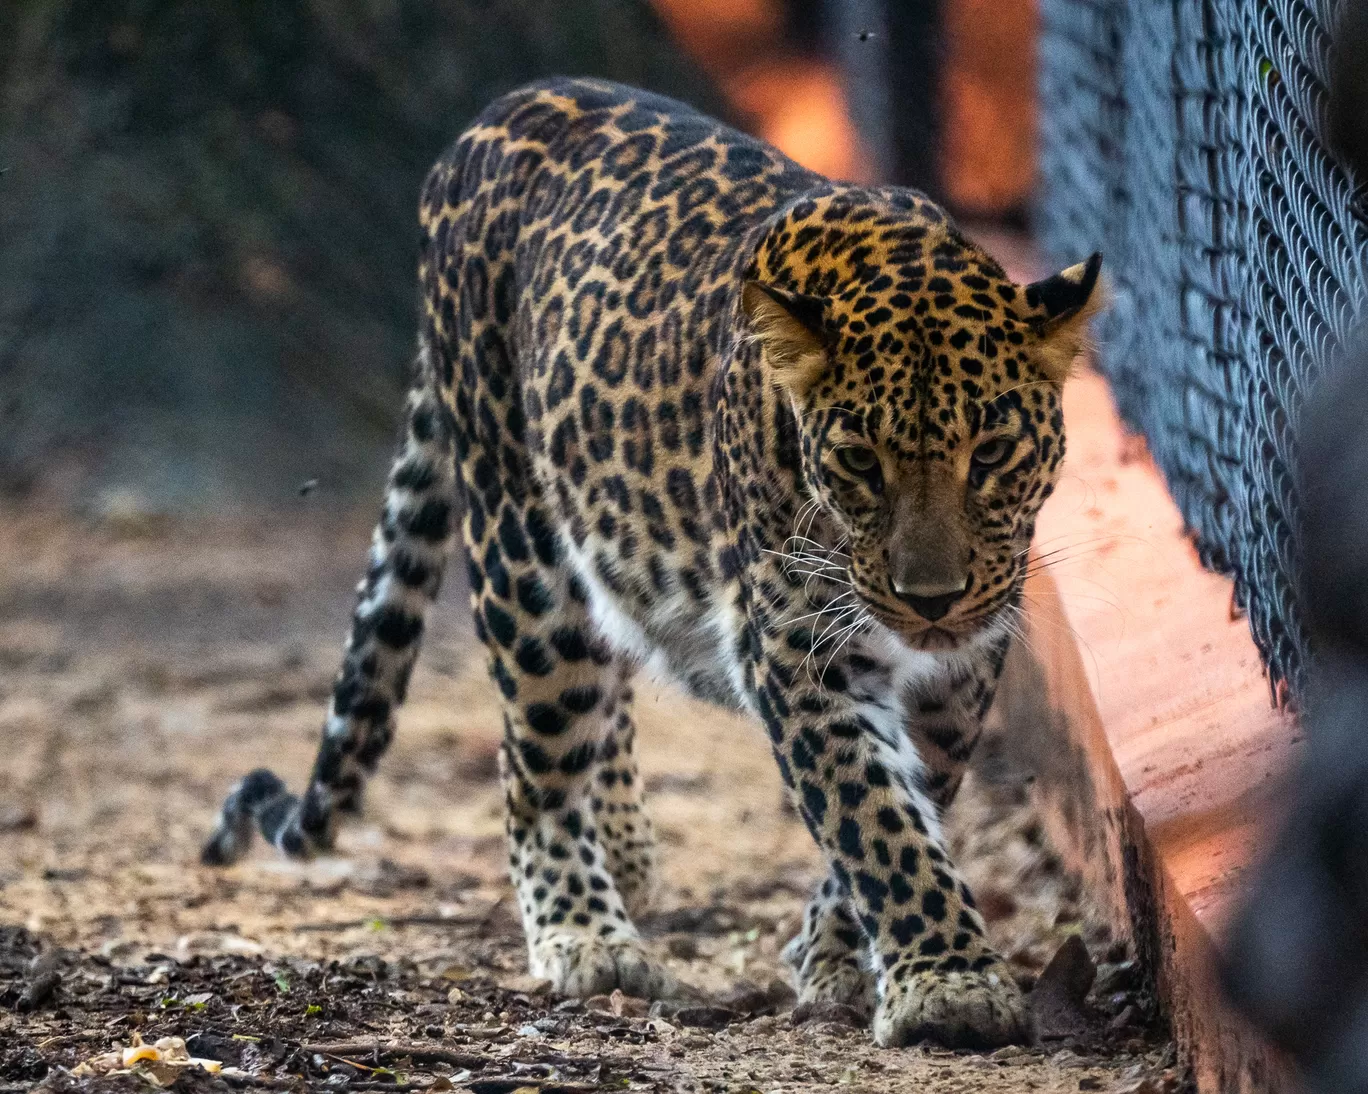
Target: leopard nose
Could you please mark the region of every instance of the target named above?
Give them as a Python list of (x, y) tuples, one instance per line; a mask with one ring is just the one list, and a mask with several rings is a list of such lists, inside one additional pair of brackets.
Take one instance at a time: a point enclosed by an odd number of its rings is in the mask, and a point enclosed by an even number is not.
[(898, 597), (926, 620), (934, 622), (944, 617), (954, 603), (961, 599), (967, 591), (969, 583), (967, 577), (959, 587), (944, 586), (914, 585), (902, 587), (895, 583), (894, 590)]

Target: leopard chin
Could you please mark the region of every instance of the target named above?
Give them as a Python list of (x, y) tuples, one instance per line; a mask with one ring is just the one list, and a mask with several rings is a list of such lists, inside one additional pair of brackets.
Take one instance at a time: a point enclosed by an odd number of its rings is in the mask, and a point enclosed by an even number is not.
[(931, 626), (909, 637), (910, 644), (915, 648), (925, 652), (949, 652), (960, 648), (965, 642), (965, 638), (959, 634), (938, 626)]
[(871, 605), (869, 611), (888, 630), (910, 649), (927, 653), (948, 653), (962, 650), (975, 644), (995, 631), (996, 615), (967, 627), (956, 622), (928, 624), (923, 620), (894, 615)]

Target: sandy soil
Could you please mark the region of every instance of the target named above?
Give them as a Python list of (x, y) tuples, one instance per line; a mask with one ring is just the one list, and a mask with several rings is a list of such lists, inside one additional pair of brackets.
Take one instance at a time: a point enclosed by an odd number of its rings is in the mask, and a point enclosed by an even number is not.
[[(308, 769), (368, 533), (367, 518), (302, 503), (298, 516), (182, 525), (110, 520), (91, 526), (37, 513), (0, 512), (0, 1093), (33, 1087), (134, 1090), (176, 1078), (176, 1089), (471, 1090), (804, 1090), (831, 1085), (899, 1092), (1124, 1090), (1149, 1094), (1182, 1089), (1167, 1041), (1153, 1032), (1122, 954), (1087, 923), (1087, 899), (1040, 841), (1027, 786), (989, 752), (956, 807), (952, 828), (997, 939), (1029, 986), (1066, 937), (1082, 933), (1101, 970), (1076, 1022), (1033, 1046), (980, 1055), (925, 1046), (883, 1051), (841, 1014), (793, 1015), (777, 953), (796, 929), (805, 894), (819, 875), (818, 856), (800, 822), (784, 808), (776, 771), (757, 727), (644, 683), (637, 692), (644, 765), (664, 854), (667, 895), (643, 928), (679, 974), (708, 994), (708, 1005), (653, 1014), (634, 999), (558, 1000), (526, 975), (523, 941), (506, 878), (495, 764), (498, 718), (459, 588), (449, 588), (434, 618), (397, 741), (372, 786), (365, 819), (344, 831), (336, 856), (300, 867), (261, 852), (242, 866), (216, 873), (195, 860), (222, 795), (243, 772), (264, 762), (298, 785)], [(133, 1075), (72, 1075), (73, 1067), (114, 1047), (184, 1037), (192, 1054), (229, 1065), (222, 1075), (141, 1065)]]

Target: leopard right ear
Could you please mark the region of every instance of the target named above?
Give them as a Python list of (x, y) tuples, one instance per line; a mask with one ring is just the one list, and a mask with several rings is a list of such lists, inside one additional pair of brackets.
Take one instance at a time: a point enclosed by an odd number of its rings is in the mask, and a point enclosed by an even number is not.
[(1089, 322), (1106, 304), (1108, 293), (1100, 278), (1102, 257), (1101, 252), (1052, 276), (1025, 286), (1025, 302), (1030, 310), (1026, 320), (1038, 336), (1037, 353), (1041, 368), (1050, 379), (1061, 383), (1069, 376), (1075, 359), (1088, 349)]
[(816, 383), (827, 367), (824, 331), (826, 320), (826, 303), (819, 298), (790, 292), (751, 279), (743, 285), (741, 297), (742, 308), (775, 381), (796, 397), (801, 397)]

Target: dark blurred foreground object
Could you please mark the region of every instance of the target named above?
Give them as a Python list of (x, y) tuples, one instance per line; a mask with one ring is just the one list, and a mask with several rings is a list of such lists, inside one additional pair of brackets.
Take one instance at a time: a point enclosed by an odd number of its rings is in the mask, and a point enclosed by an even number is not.
[[(1351, 350), (1311, 403), (1300, 430), (1303, 568), (1300, 595), (1316, 657), (1310, 676), (1305, 713), (1306, 745), (1288, 803), (1288, 819), (1261, 867), (1230, 932), (1225, 980), (1236, 1003), (1296, 1060), (1316, 1094), (1368, 1093), (1368, 427), (1368, 348), (1361, 343)], [(1335, 140), (1361, 178), (1368, 178), (1368, 1), (1357, 0), (1346, 6), (1336, 39), (1332, 122)]]
[(1099, 328), (1099, 360), (1125, 419), (1144, 434), (1205, 564), (1232, 576), (1280, 706), (1302, 695), (1310, 653), (1296, 590), (1300, 570), (1298, 453), (1293, 434), (1307, 392), (1352, 330), (1362, 293), (1367, 238), (1356, 183), (1332, 148), (1325, 123), (1333, 0), (1041, 0), (1039, 239), (1054, 256), (1104, 249), (1115, 281), (1114, 305)]
[(1303, 484), (1305, 575), (1301, 592), (1316, 653), (1304, 718), (1306, 742), (1287, 802), (1288, 818), (1264, 859), (1227, 939), (1226, 983), (1236, 1004), (1294, 1058), (1319, 1094), (1368, 1093), (1368, 429), (1368, 355), (1359, 356), (1352, 373), (1332, 383), (1306, 419)]
[(391, 444), (412, 351), (418, 192), (427, 169), (478, 109), (495, 96), (534, 77), (563, 72), (613, 77), (720, 111), (710, 87), (682, 60), (642, 0), (226, 0), (30, 0), (0, 4), (0, 417), (0, 490), (13, 496), (40, 489), (95, 506), (200, 506), (298, 501), (298, 483), (313, 478), (327, 497), (360, 485), (369, 501), (374, 470)]

